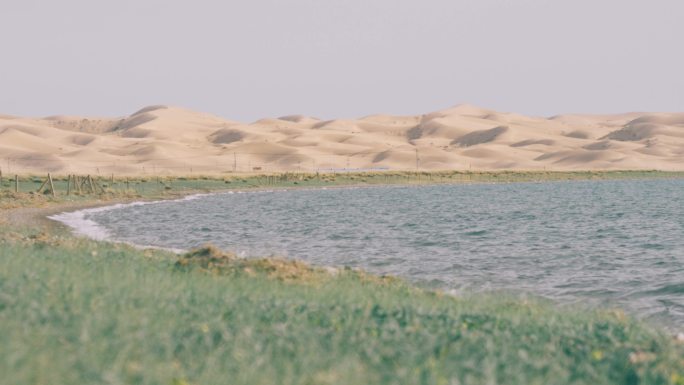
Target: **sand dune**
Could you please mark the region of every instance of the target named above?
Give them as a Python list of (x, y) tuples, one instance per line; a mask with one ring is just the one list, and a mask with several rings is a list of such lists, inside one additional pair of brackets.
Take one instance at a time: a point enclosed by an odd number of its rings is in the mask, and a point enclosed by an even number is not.
[(613, 115), (562, 115), (546, 118), (494, 111), (470, 105), (461, 105), (417, 116), (370, 115), (359, 119), (321, 120), (313, 117), (294, 115), (264, 119), (248, 124), (228, 120), (212, 115), (169, 106), (149, 106), (125, 117), (116, 118), (61, 116), (31, 119), (0, 114), (0, 167), (4, 173), (40, 173), (44, 172), (106, 174), (218, 174), (230, 172), (315, 171), (355, 169), (428, 170), (458, 169), (463, 170), (565, 170), (642, 169), (684, 170), (684, 113), (632, 113)]

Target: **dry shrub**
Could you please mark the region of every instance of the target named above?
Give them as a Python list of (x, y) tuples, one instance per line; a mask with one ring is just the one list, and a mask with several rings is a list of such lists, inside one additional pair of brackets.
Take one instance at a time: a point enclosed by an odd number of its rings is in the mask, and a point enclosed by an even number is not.
[(280, 258), (241, 258), (232, 253), (223, 251), (212, 245), (205, 246), (192, 250), (181, 257), (176, 263), (176, 267), (183, 268), (189, 268), (196, 267), (208, 272), (223, 275), (235, 275), (244, 274), (252, 276), (261, 275), (283, 281), (312, 282), (323, 276), (329, 276), (325, 270), (312, 267), (302, 262)]
[(403, 282), (395, 277), (387, 276), (378, 276), (366, 273), (360, 270), (348, 268), (341, 269), (313, 267), (301, 261), (284, 259), (279, 257), (261, 258), (241, 258), (232, 253), (223, 251), (212, 245), (205, 246), (192, 250), (181, 257), (175, 264), (178, 269), (198, 268), (206, 272), (221, 275), (233, 275), (264, 276), (269, 278), (291, 283), (312, 284), (322, 283), (334, 276), (347, 276), (357, 279), (362, 283), (385, 285)]
[(33, 191), (29, 192), (20, 192), (16, 193), (13, 191), (0, 191), (0, 209), (8, 209), (24, 207), (40, 207), (52, 201), (53, 197), (43, 194), (37, 194)]
[(212, 269), (216, 267), (225, 265), (229, 262), (238, 258), (234, 253), (226, 253), (212, 245), (205, 245), (205, 246), (192, 250), (181, 257), (181, 259), (177, 261), (176, 266), (180, 267), (189, 266), (198, 266), (204, 269)]

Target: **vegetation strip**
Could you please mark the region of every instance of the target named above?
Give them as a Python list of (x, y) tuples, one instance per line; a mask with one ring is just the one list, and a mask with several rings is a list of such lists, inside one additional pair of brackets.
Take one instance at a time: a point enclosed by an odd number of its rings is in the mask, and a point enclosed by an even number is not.
[[(501, 183), (590, 180), (651, 179), (684, 179), (684, 172), (644, 171), (627, 171), (578, 171), (574, 172), (532, 171), (473, 172), (463, 171), (421, 172), (394, 171), (355, 173), (296, 173), (274, 174), (229, 174), (220, 178), (213, 176), (174, 176), (118, 177), (111, 175), (107, 177), (100, 177), (71, 175), (57, 176), (24, 175), (11, 179), (0, 180), (0, 209), (19, 207), (32, 207), (49, 203), (62, 202), (92, 202), (94, 197), (101, 200), (162, 199), (182, 196), (197, 192), (204, 192), (243, 189), (350, 186), (444, 184), (467, 183)], [(50, 180), (52, 188), (45, 188), (44, 184)]]

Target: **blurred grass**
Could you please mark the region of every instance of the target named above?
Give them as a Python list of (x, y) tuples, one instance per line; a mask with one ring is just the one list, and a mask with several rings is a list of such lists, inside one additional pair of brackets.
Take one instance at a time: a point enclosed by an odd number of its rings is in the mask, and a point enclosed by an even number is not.
[(631, 319), (617, 311), (594, 311), (556, 307), (542, 301), (496, 295), (475, 295), (458, 298), (415, 288), (399, 280), (374, 278), (352, 270), (325, 271), (297, 263), (287, 264), (285, 274), (273, 273), (283, 266), (264, 260), (246, 261), (214, 249), (198, 250), (182, 258), (163, 251), (142, 251), (126, 246), (4, 226), (0, 230), (0, 384), (284, 384), (684, 384), (684, 349), (669, 335)]

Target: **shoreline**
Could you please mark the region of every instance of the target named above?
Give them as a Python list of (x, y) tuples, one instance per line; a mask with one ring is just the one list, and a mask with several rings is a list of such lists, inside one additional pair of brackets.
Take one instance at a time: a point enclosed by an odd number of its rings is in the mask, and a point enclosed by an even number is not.
[[(415, 188), (435, 186), (449, 186), (445, 184), (409, 184), (403, 185), (391, 184), (389, 185), (356, 185), (325, 187), (289, 187), (227, 190), (210, 193), (200, 193), (166, 199), (161, 199), (115, 203), (103, 206), (104, 211), (114, 210), (132, 206), (181, 202), (188, 200), (200, 199), (207, 196), (258, 193), (292, 192), (313, 191), (333, 189), (337, 190), (356, 189), (401, 188)], [(172, 248), (164, 246), (162, 242), (158, 244), (139, 244), (132, 241), (119, 240), (108, 234), (94, 232), (78, 223), (69, 223), (69, 218), (57, 218), (58, 215), (52, 215), (49, 219), (58, 221), (72, 230), (74, 234), (98, 241), (126, 244), (142, 250), (149, 249), (156, 249), (168, 251), (178, 255), (186, 253), (191, 249)], [(679, 324), (645, 319), (643, 314), (638, 312), (632, 312), (632, 316), (641, 318), (653, 324), (674, 331), (681, 331), (683, 326)], [(535, 294), (532, 290), (522, 291), (512, 287), (508, 289), (502, 287), (493, 291), (510, 290), (523, 295), (528, 295), (548, 299), (554, 303), (563, 306), (565, 302), (540, 294)], [(87, 207), (70, 212), (70, 214), (78, 214), (81, 218), (93, 211), (99, 211), (99, 206), (93, 210)], [(343, 268), (339, 261), (336, 265), (333, 259), (332, 262), (324, 262), (313, 266), (336, 269)], [(445, 284), (439, 286), (435, 285), (430, 288), (447, 292), (452, 292), (450, 285)], [(490, 290), (473, 289), (465, 293), (488, 293)], [(605, 180), (589, 181), (570, 180), (565, 182), (606, 182)], [(414, 280), (412, 284), (422, 287), (429, 288), (423, 285), (420, 280)], [(620, 305), (626, 309), (630, 309), (631, 303), (624, 303)], [(607, 304), (600, 307), (606, 307), (621, 306), (618, 304)], [(477, 183), (483, 185), (498, 184), (491, 182)], [(402, 279), (410, 279), (405, 275), (396, 275)], [(302, 261), (296, 257), (287, 258), (294, 261)], [(247, 258), (258, 258), (258, 255), (248, 255)], [(367, 265), (361, 269), (373, 269)], [(183, 244), (179, 244), (174, 246), (182, 248)], [(455, 183), (450, 185), (459, 185), (463, 183)], [(552, 184), (560, 181), (551, 181)], [(470, 185), (469, 182), (462, 185)]]
[[(436, 182), (419, 178), (417, 182), (412, 180), (381, 183), (356, 182), (327, 185), (261, 185), (230, 188), (199, 188), (187, 190), (176, 190), (171, 192), (171, 196), (160, 195), (127, 197), (113, 196), (103, 200), (98, 196), (94, 196), (94, 200), (53, 202), (41, 202), (48, 204), (39, 208), (31, 205), (5, 208), (0, 208), (0, 220), (9, 218), (23, 224), (25, 213), (35, 211), (31, 218), (31, 223), (41, 222), (45, 225), (63, 224), (47, 217), (70, 212), (122, 204), (132, 204), (138, 202), (145, 204), (186, 199), (190, 196), (268, 191), (287, 191), (304, 190), (388, 187), (413, 187), (451, 185), (493, 184), (573, 182), (592, 181), (597, 182), (627, 180), (659, 180), (664, 179), (679, 180), (684, 179), (684, 173), (667, 171), (651, 170), (607, 170), (603, 171), (497, 171), (472, 172), (467, 171), (399, 172), (400, 174), (425, 176), (429, 178), (433, 176), (440, 177), (450, 173), (458, 175), (484, 175), (496, 179), (482, 180), (443, 180)], [(396, 173), (390, 171), (378, 173), (345, 173), (336, 175), (354, 178), (370, 175), (377, 176), (393, 175)], [(517, 180), (501, 180), (497, 176), (565, 176), (569, 178), (533, 178)], [(255, 178), (259, 181), (266, 175), (256, 174)], [(309, 176), (314, 175), (304, 173), (299, 176)], [(216, 181), (217, 179), (199, 179)], [(32, 217), (36, 215), (44, 218)], [(626, 174), (626, 178), (620, 175)], [(224, 181), (228, 179), (218, 179)]]
[[(408, 181), (404, 183), (355, 183), (331, 185), (301, 186), (293, 185), (245, 187), (181, 191), (174, 191), (171, 196), (107, 197), (106, 201), (97, 196), (95, 201), (90, 200), (75, 202), (50, 202), (47, 206), (41, 207), (24, 206), (0, 210), (0, 223), (5, 222), (21, 226), (38, 226), (47, 231), (52, 230), (58, 233), (84, 237), (96, 241), (125, 244), (142, 250), (153, 249), (169, 251), (179, 255), (187, 252), (191, 249), (176, 249), (159, 246), (138, 244), (114, 239), (104, 234), (107, 230), (97, 229), (101, 235), (89, 233), (70, 221), (88, 222), (83, 217), (88, 211), (110, 211), (121, 207), (176, 202), (198, 199), (207, 196), (252, 193), (347, 189), (364, 188), (397, 188), (462, 185), (486, 185), (528, 183), (589, 182), (596, 182), (648, 180), (683, 180), (684, 176), (676, 174), (665, 178), (659, 175), (651, 176), (639, 176), (623, 178), (591, 178), (506, 181), (508, 180), (465, 180), (442, 182), (430, 182), (426, 181), (415, 183)], [(602, 175), (627, 173), (628, 175), (633, 171), (605, 171), (597, 174)], [(576, 172), (550, 171), (549, 173), (575, 175)], [(509, 171), (484, 173), (495, 175), (506, 175)], [(93, 222), (87, 226), (97, 228), (98, 224)], [(549, 172), (539, 172), (545, 174)]]
[[(123, 197), (102, 200), (98, 199), (76, 202), (52, 202), (43, 207), (22, 207), (0, 210), (0, 223), (5, 222), (22, 228), (35, 227), (49, 234), (79, 237), (92, 241), (126, 245), (141, 250), (157, 250), (169, 252), (178, 256), (189, 253), (192, 249), (178, 249), (154, 245), (134, 243), (113, 238), (98, 224), (83, 217), (91, 211), (108, 211), (133, 206), (170, 203), (198, 199), (208, 196), (250, 193), (314, 191), (319, 190), (368, 189), (381, 188), (414, 188), (436, 186), (477, 185), (576, 182), (598, 182), (647, 180), (662, 180), (663, 178), (636, 177), (620, 179), (573, 179), (530, 181), (454, 181), (448, 183), (398, 183), (376, 184), (361, 183), (329, 186), (268, 186), (219, 189), (208, 191), (194, 191), (174, 192), (171, 196)], [(680, 331), (684, 326), (680, 325), (675, 328), (673, 325), (656, 322), (654, 326), (663, 327), (671, 331)], [(328, 269), (340, 269), (340, 266), (316, 266)], [(452, 292), (447, 288), (436, 288), (448, 292)], [(302, 262), (294, 257), (287, 260)], [(674, 177), (669, 179), (679, 180), (683, 178)], [(250, 256), (247, 258), (260, 258), (257, 256)], [(552, 299), (556, 305), (561, 305)]]
[[(503, 180), (464, 180), (441, 182), (424, 181), (417, 183), (411, 183), (411, 181), (394, 183), (354, 183), (333, 185), (299, 186), (269, 186), (243, 187), (223, 189), (213, 189), (202, 191), (180, 191), (174, 192), (174, 196), (158, 196), (114, 199), (106, 202), (86, 202), (75, 204), (69, 204), (60, 209), (53, 206), (48, 210), (39, 214), (43, 216), (42, 220), (51, 224), (60, 226), (76, 235), (84, 236), (95, 240), (119, 242), (106, 236), (99, 236), (82, 232), (80, 228), (66, 223), (76, 218), (68, 218), (69, 214), (77, 215), (79, 213), (99, 209), (106, 211), (133, 205), (158, 204), (168, 202), (176, 202), (208, 196), (222, 194), (299, 191), (365, 188), (384, 188), (395, 187), (399, 188), (462, 185), (513, 184), (522, 183), (592, 182), (650, 180), (670, 179), (675, 180), (684, 179), (684, 175), (676, 174), (668, 177), (656, 176), (638, 176), (623, 178), (601, 177), (594, 179), (593, 174), (602, 176), (625, 173), (642, 172), (627, 170), (625, 171), (589, 171), (592, 177), (572, 179), (522, 180), (511, 181)], [(575, 175), (575, 172), (552, 171), (545, 172), (531, 172), (531, 174), (544, 174)], [(166, 249), (158, 246), (133, 244), (129, 244), (142, 249), (149, 248)], [(504, 171), (500, 172), (485, 172), (485, 174), (498, 175), (505, 175), (516, 172)], [(187, 250), (167, 249), (179, 253), (189, 251)], [(2, 218), (2, 210), (0, 210), (0, 221)], [(22, 208), (9, 209), (12, 210), (21, 210)], [(34, 209), (29, 206), (24, 209)]]

